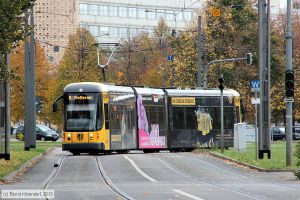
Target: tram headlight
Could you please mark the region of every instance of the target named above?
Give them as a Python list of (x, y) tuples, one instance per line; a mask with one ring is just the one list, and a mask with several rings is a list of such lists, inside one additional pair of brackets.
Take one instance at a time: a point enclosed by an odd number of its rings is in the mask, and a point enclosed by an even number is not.
[(67, 133), (67, 137), (70, 138), (71, 136), (70, 132), (68, 135)]
[(90, 137), (93, 137), (93, 135), (94, 134), (90, 133)]

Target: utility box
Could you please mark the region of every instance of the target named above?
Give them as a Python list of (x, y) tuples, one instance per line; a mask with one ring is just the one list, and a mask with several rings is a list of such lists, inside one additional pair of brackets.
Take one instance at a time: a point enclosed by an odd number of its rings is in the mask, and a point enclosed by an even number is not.
[(234, 125), (234, 149), (239, 152), (245, 152), (247, 150), (246, 139), (246, 134), (247, 130), (246, 129), (246, 123), (239, 123)]

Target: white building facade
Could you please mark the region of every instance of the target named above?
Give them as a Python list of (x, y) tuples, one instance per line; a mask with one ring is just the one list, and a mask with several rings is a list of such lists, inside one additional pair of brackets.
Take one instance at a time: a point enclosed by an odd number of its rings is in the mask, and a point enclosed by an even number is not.
[(187, 25), (196, 17), (196, 9), (202, 8), (200, 1), (194, 0), (79, 0), (79, 25), (86, 28), (97, 38), (98, 42), (108, 42), (112, 43), (119, 42), (121, 38), (126, 39), (135, 36), (142, 32), (153, 34), (154, 30), (157, 25), (160, 18), (163, 18), (169, 27), (176, 30), (184, 30)]

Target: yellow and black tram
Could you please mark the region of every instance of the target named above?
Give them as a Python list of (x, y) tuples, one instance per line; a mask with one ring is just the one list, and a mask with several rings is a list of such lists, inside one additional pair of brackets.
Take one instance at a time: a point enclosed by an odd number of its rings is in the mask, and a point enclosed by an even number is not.
[[(82, 152), (102, 152), (104, 153), (113, 151), (120, 152), (137, 149), (147, 152), (153, 152), (165, 149), (173, 151), (184, 149), (193, 149), (200, 146), (208, 146), (219, 145), (220, 139), (220, 91), (216, 89), (205, 90), (193, 89), (166, 89), (139, 87), (118, 86), (102, 83), (83, 82), (68, 84), (64, 89), (64, 94), (54, 102), (53, 110), (57, 112), (57, 104), (60, 99), (63, 103), (63, 113), (64, 117), (63, 126), (63, 141), (62, 146), (63, 150), (78, 154)], [(233, 125), (241, 121), (240, 97), (236, 90), (226, 90), (224, 92), (224, 104), (225, 144), (226, 147), (233, 145)]]

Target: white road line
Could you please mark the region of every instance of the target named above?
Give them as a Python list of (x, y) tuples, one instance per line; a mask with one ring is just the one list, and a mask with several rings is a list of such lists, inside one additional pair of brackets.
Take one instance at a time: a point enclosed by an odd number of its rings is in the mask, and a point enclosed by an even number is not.
[(182, 191), (177, 189), (172, 189), (173, 191), (185, 196), (186, 196), (192, 199), (197, 200), (205, 200), (201, 198), (195, 196)]
[(124, 156), (132, 165), (136, 170), (138, 172), (147, 179), (153, 182), (157, 182), (157, 181), (149, 176), (145, 173), (136, 165), (134, 161), (125, 155)]

